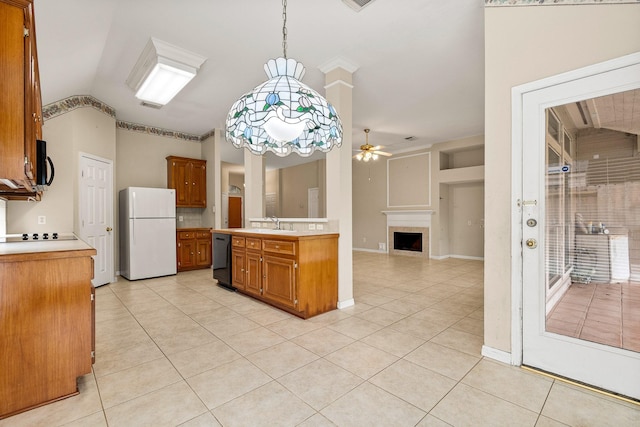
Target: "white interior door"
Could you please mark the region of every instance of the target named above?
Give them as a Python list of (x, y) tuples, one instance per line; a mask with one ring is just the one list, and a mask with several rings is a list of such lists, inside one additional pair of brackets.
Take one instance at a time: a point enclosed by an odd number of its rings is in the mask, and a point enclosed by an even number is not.
[[(570, 144), (550, 144), (547, 117), (552, 108), (640, 87), (640, 56), (636, 55), (635, 60), (623, 65), (617, 62), (599, 68), (594, 73), (575, 76), (567, 75), (559, 76), (558, 82), (522, 94), (522, 200), (522, 230), (521, 268), (522, 274), (522, 363), (638, 399), (640, 395), (640, 352), (560, 332), (552, 326), (549, 316), (566, 293), (576, 285), (578, 233), (576, 219), (577, 195), (586, 184), (578, 182), (582, 177), (576, 172), (585, 165), (573, 160)], [(590, 271), (590, 277), (595, 274), (595, 268)]]
[(308, 188), (308, 218), (319, 218), (319, 188)]
[(80, 226), (79, 237), (97, 250), (97, 254), (94, 258), (94, 278), (92, 282), (94, 286), (100, 286), (114, 281), (113, 228), (113, 166), (110, 160), (102, 159), (85, 154), (80, 154), (80, 195), (79, 199), (80, 209)]

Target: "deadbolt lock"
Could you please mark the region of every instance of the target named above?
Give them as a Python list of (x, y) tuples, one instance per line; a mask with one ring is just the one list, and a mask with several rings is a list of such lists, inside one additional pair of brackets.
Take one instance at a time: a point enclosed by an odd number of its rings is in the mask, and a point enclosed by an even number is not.
[(537, 247), (537, 242), (535, 239), (531, 238), (530, 238), (526, 240), (526, 245), (531, 249), (533, 249)]
[(111, 227), (107, 227), (106, 230), (107, 232), (111, 232), (112, 230), (112, 228)]
[(535, 219), (531, 218), (527, 220), (526, 223), (529, 227), (535, 227), (537, 225), (537, 221)]

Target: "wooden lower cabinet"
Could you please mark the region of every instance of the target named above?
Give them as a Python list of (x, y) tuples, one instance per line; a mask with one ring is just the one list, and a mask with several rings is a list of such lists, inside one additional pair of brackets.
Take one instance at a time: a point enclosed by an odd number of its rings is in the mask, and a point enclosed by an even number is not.
[(178, 229), (176, 235), (176, 241), (177, 271), (184, 271), (209, 268), (212, 264), (212, 236), (210, 228), (192, 228), (188, 229)]
[[(77, 377), (91, 373), (95, 346), (94, 290), (91, 281), (93, 274), (93, 256), (97, 251), (82, 243), (82, 249), (17, 253), (3, 253), (3, 248), (15, 243), (0, 244), (0, 419), (43, 405), (78, 393)], [(53, 249), (57, 243), (43, 243)]]
[(232, 234), (232, 284), (237, 290), (301, 317), (306, 318), (337, 308), (338, 288), (338, 234), (333, 234), (276, 236), (272, 235), (255, 235), (248, 233)]

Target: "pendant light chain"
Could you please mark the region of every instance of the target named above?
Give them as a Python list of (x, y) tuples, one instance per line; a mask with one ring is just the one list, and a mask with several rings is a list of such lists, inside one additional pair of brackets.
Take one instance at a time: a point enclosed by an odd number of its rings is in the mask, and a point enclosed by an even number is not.
[(286, 10), (287, 4), (287, 0), (283, 0), (283, 11), (282, 15), (283, 19), (283, 27), (282, 31), (283, 37), (282, 48), (283, 46), (283, 56), (286, 60), (287, 56), (287, 30), (286, 26), (287, 18)]

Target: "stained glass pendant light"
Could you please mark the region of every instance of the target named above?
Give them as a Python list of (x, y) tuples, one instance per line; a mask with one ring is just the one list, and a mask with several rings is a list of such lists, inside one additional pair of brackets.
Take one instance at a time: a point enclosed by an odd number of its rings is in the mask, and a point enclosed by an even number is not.
[(306, 71), (302, 64), (286, 56), (287, 41), (286, 18), (287, 1), (283, 0), (283, 57), (270, 60), (263, 66), (269, 79), (249, 92), (240, 97), (232, 106), (226, 120), (226, 138), (237, 148), (247, 147), (252, 153), (260, 155), (270, 151), (279, 156), (286, 156), (294, 152), (304, 157), (309, 156), (316, 150), (326, 152), (342, 144), (342, 125), (334, 107), (330, 104), (318, 93), (300, 81)]

